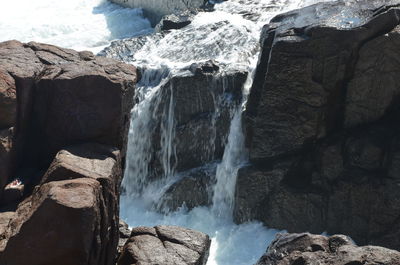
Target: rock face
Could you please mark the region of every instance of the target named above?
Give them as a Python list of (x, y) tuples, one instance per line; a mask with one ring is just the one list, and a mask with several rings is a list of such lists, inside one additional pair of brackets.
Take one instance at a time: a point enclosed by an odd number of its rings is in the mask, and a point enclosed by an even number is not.
[[(228, 72), (220, 71), (219, 66), (213, 63), (208, 62), (200, 65), (192, 65), (190, 71), (192, 72), (186, 76), (178, 76), (174, 77), (161, 88), (161, 96), (162, 100), (158, 105), (156, 110), (158, 118), (166, 113), (173, 115), (174, 125), (176, 153), (175, 170), (179, 172), (198, 167), (222, 157), (229, 131), (229, 122), (231, 118), (232, 112), (241, 101), (241, 91), (247, 76), (246, 72), (236, 71)], [(156, 155), (153, 159), (155, 165), (151, 168), (156, 169), (156, 165), (160, 163), (161, 158), (157, 155), (162, 147), (160, 132), (161, 128), (166, 121), (162, 119), (156, 126), (154, 130), (153, 142), (157, 144), (151, 149), (156, 150)], [(170, 106), (170, 102), (173, 102), (173, 110), (169, 110)], [(157, 175), (157, 171), (153, 174)]]
[(269, 26), (265, 26), (262, 37), (262, 50), (253, 87), (249, 99), (245, 122), (251, 164), (239, 172), (236, 194), (235, 220), (239, 223), (253, 218), (263, 221), (267, 226), (297, 232), (308, 231), (316, 233), (326, 232), (348, 234), (359, 244), (375, 244), (400, 250), (398, 217), (400, 217), (400, 189), (398, 161), (399, 145), (399, 114), (398, 101), (400, 94), (398, 79), (400, 72), (398, 47), (400, 38), (399, 21), (400, 1), (386, 1), (383, 7), (381, 1), (338, 1), (318, 4), (275, 17)]
[[(229, 133), (231, 119), (242, 98), (242, 89), (247, 77), (247, 72), (236, 70), (229, 70), (223, 65), (213, 61), (202, 62), (188, 66), (175, 75), (167, 73), (155, 90), (157, 94), (146, 102), (146, 115), (134, 116), (133, 121), (136, 128), (144, 128), (143, 132), (133, 132), (139, 136), (131, 136), (129, 144), (141, 150), (149, 150), (144, 157), (133, 154), (129, 159), (127, 174), (125, 176), (125, 180), (135, 180), (145, 172), (145, 179), (136, 185), (128, 184), (129, 188), (142, 187), (150, 182), (179, 175), (181, 177), (179, 183), (174, 184), (164, 198), (169, 202), (160, 204), (171, 209), (177, 209), (185, 200), (190, 208), (195, 206), (208, 204), (209, 198), (207, 190), (208, 183), (214, 178), (209, 174), (204, 178), (191, 178), (195, 175), (204, 175), (202, 171), (205, 165), (211, 165), (222, 158)], [(144, 69), (142, 80), (154, 80), (153, 71)], [(196, 187), (201, 189), (196, 194), (195, 198), (185, 188)], [(143, 141), (145, 137), (150, 140)], [(195, 172), (198, 168), (199, 174)]]
[[(51, 182), (42, 186), (31, 198), (20, 205), (15, 217), (10, 224), (10, 231), (7, 231), (8, 241), (6, 246), (0, 257), (3, 264), (93, 264), (108, 264), (98, 258), (106, 253), (98, 253), (103, 249), (97, 243), (95, 237), (101, 228), (101, 222), (99, 209), (101, 189), (100, 183), (92, 179), (77, 179), (64, 181)], [(25, 250), (24, 255), (20, 255), (21, 248)], [(49, 219), (49, 212), (55, 217)]]
[[(9, 74), (0, 81), (8, 86), (1, 90), (14, 92), (17, 96), (13, 105), (17, 119), (11, 124), (7, 123), (7, 126), (14, 126), (13, 132), (2, 130), (1, 136), (0, 159), (14, 159), (8, 163), (9, 168), (47, 168), (57, 152), (67, 146), (87, 142), (95, 142), (117, 147), (120, 151), (124, 160), (129, 122), (129, 112), (133, 105), (132, 98), (136, 79), (135, 68), (107, 58), (93, 56), (91, 52), (78, 52), (49, 45), (34, 43), (23, 44), (16, 41), (9, 41), (0, 44), (0, 71)], [(8, 179), (17, 173), (9, 171), (0, 169), (0, 179)]]
[(128, 7), (133, 8), (143, 8), (144, 13), (146, 17), (150, 20), (153, 26), (154, 26), (160, 21), (163, 16), (181, 12), (189, 9), (193, 9), (198, 8), (204, 5), (208, 0), (183, 0), (185, 1), (179, 0), (112, 0), (112, 2)]
[[(0, 199), (2, 195), (2, 191), (7, 182), (8, 178), (10, 177), (15, 165), (15, 159), (13, 156), (12, 143), (13, 131), (11, 127), (10, 129), (6, 129), (2, 130), (0, 128)], [(0, 100), (0, 105), (2, 104)]]
[(183, 205), (189, 209), (199, 206), (207, 206), (211, 204), (213, 192), (212, 187), (215, 182), (216, 169), (217, 163), (209, 164), (203, 167), (197, 168), (184, 172), (180, 173), (181, 177), (166, 190), (164, 194), (161, 202), (158, 206), (159, 209), (167, 212), (171, 210), (175, 211), (176, 210)]
[(157, 32), (167, 31), (169, 30), (180, 29), (190, 24), (194, 18), (196, 12), (190, 11), (191, 10), (187, 10), (177, 14), (173, 14), (164, 16), (158, 24), (156, 25), (155, 30)]
[[(96, 57), (90, 52), (78, 52), (49, 45), (36, 43), (25, 44), (15, 41), (0, 43), (0, 107), (8, 107), (11, 119), (5, 121), (0, 114), (0, 194), (8, 181), (0, 203), (5, 204), (25, 198), (15, 211), (1, 213), (0, 264), (30, 264), (35, 265), (66, 264), (115, 264), (116, 252), (119, 238), (118, 225), (119, 190), (125, 158), (127, 136), (136, 80), (136, 69), (132, 66), (123, 64), (109, 58)], [(14, 100), (13, 104), (3, 105), (4, 100)]]
[(143, 265), (160, 264), (193, 265), (205, 265), (208, 258), (211, 241), (207, 235), (196, 231), (184, 228), (171, 226), (158, 226), (154, 227), (139, 227), (132, 230), (131, 236), (125, 245), (122, 253), (118, 261), (118, 265), (126, 265), (139, 264)]
[(276, 238), (268, 248), (264, 256), (260, 258), (256, 265), (309, 265), (313, 264), (328, 265), (335, 265), (342, 264), (347, 265), (378, 264), (393, 265), (400, 264), (400, 253), (396, 251), (374, 246), (357, 247), (350, 239), (342, 235), (336, 235), (328, 237), (305, 233), (301, 234), (278, 234)]

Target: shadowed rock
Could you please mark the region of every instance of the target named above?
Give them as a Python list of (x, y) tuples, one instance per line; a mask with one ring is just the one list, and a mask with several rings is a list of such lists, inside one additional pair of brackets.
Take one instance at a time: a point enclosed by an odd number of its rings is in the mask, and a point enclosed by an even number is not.
[(288, 230), (289, 232), (338, 233), (348, 234), (359, 244), (375, 244), (400, 250), (400, 226), (398, 222), (400, 214), (399, 158), (399, 106), (400, 87), (397, 80), (400, 75), (398, 47), (399, 43), (400, 1), (388, 1), (340, 1), (321, 3), (277, 16), (264, 28), (261, 40), (262, 49), (245, 116), (246, 138), (251, 164), (239, 171), (236, 192), (235, 221), (242, 222), (254, 219), (261, 220), (269, 227)]
[(349, 265), (376, 264), (395, 265), (400, 263), (400, 253), (396, 251), (375, 246), (357, 247), (348, 237), (341, 235), (335, 235), (329, 237), (305, 233), (301, 234), (278, 234), (276, 238), (268, 248), (264, 255), (255, 265), (309, 265), (313, 264), (328, 265), (336, 265), (340, 264)]

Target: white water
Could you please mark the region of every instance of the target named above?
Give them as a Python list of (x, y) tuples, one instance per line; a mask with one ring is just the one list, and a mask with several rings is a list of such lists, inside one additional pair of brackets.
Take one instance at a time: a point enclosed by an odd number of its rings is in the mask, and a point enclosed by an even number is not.
[(151, 31), (149, 20), (143, 18), (141, 9), (126, 9), (110, 3), (104, 0), (7, 0), (1, 0), (0, 7), (0, 41), (15, 39), (25, 42), (34, 41), (48, 43), (78, 50), (89, 50), (97, 52), (109, 44), (111, 40), (130, 37), (147, 32)]
[[(144, 68), (144, 76), (139, 85), (140, 102), (134, 107), (128, 149), (127, 168), (123, 182), (123, 186), (128, 192), (121, 197), (121, 217), (131, 226), (167, 224), (188, 227), (207, 233), (212, 239), (212, 243), (208, 265), (242, 265), (254, 264), (264, 252), (277, 231), (265, 228), (262, 224), (255, 222), (238, 225), (234, 224), (232, 217), (237, 170), (247, 161), (241, 124), (241, 116), (252, 81), (252, 75), (258, 57), (259, 47), (259, 37), (262, 26), (279, 13), (310, 4), (312, 0), (254, 0), (238, 1), (232, 0), (216, 5), (216, 11), (211, 13), (200, 13), (190, 25), (180, 30), (173, 31), (160, 40), (149, 39), (145, 46), (133, 54), (127, 54), (128, 61)], [(226, 70), (239, 69), (248, 71), (250, 74), (243, 90), (243, 104), (233, 111), (230, 131), (223, 158), (217, 167), (216, 184), (213, 188), (214, 194), (211, 207), (198, 207), (189, 211), (184, 207), (177, 211), (166, 214), (157, 213), (153, 209), (169, 185), (174, 182), (174, 165), (170, 164), (175, 153), (174, 148), (173, 114), (171, 109), (163, 113), (170, 126), (163, 131), (162, 144), (164, 179), (148, 182), (148, 165), (150, 158), (151, 125), (153, 120), (159, 118), (154, 115), (151, 106), (157, 105), (157, 96), (161, 95), (161, 89), (171, 76), (188, 74), (184, 69), (192, 63), (212, 59), (227, 65)]]
[[(230, 133), (223, 158), (217, 169), (217, 183), (213, 189), (215, 194), (212, 207), (198, 207), (188, 212), (183, 206), (179, 211), (166, 214), (161, 214), (152, 210), (152, 206), (162, 195), (166, 188), (174, 179), (174, 168), (172, 164), (174, 153), (174, 144), (173, 115), (171, 106), (163, 115), (166, 121), (163, 125), (162, 134), (162, 159), (165, 178), (152, 184), (147, 183), (151, 144), (151, 140), (149, 132), (154, 114), (154, 104), (158, 99), (160, 87), (167, 82), (170, 76), (188, 74), (181, 69), (195, 62), (213, 59), (226, 64), (228, 68), (245, 70), (252, 73), (256, 63), (259, 48), (258, 44), (261, 27), (277, 14), (315, 2), (314, 0), (232, 0), (217, 5), (214, 13), (200, 13), (189, 26), (181, 30), (172, 32), (160, 41), (155, 42), (149, 41), (139, 52), (134, 55), (132, 63), (147, 68), (138, 87), (139, 103), (134, 107), (129, 140), (127, 168), (123, 184), (127, 192), (121, 199), (121, 217), (132, 226), (168, 224), (184, 226), (205, 232), (213, 239), (208, 264), (229, 265), (254, 264), (273, 238), (276, 231), (267, 229), (257, 222), (235, 225), (232, 220), (232, 213), (237, 170), (246, 160), (241, 127), (241, 115), (252, 80), (251, 73), (243, 91), (244, 103), (233, 111)], [(125, 9), (101, 0), (73, 0), (65, 1), (43, 0), (30, 0), (8, 1), (3, 0), (0, 6), (0, 41), (15, 39), (25, 42), (32, 41), (44, 42), (75, 49), (98, 51), (112, 40), (124, 38), (151, 32), (150, 23), (143, 18), (140, 10)]]

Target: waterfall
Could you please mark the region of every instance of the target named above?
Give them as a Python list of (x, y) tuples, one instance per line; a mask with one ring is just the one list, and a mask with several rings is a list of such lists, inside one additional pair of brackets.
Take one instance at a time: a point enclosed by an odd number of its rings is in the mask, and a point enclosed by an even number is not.
[[(258, 41), (262, 26), (278, 13), (301, 6), (304, 1), (261, 1), (248, 0), (244, 1), (228, 1), (216, 5), (216, 10), (212, 13), (201, 13), (196, 16), (190, 25), (180, 30), (173, 31), (162, 37), (149, 36), (144, 38), (142, 47), (129, 49), (128, 41), (114, 44), (107, 53), (116, 55), (140, 67), (143, 76), (139, 86), (138, 104), (134, 107), (129, 138), (127, 165), (123, 186), (126, 192), (121, 199), (121, 215), (131, 226), (146, 225), (168, 224), (185, 226), (208, 233), (213, 239), (208, 264), (250, 264), (255, 262), (263, 252), (276, 231), (267, 229), (257, 222), (235, 225), (232, 220), (237, 172), (247, 161), (242, 124), (242, 116), (252, 82), (258, 56), (259, 46)], [(179, 123), (178, 98), (182, 96), (178, 82), (172, 82), (182, 77), (189, 78), (195, 74), (189, 70), (193, 63), (205, 62), (210, 59), (216, 61), (220, 67), (219, 72), (204, 78), (213, 80), (207, 84), (212, 92), (210, 99), (213, 104), (210, 123), (213, 129), (208, 131), (208, 141), (203, 143), (202, 153), (197, 153), (198, 157), (206, 160), (205, 168), (217, 164), (211, 188), (211, 205), (187, 209), (184, 204), (178, 210), (158, 212), (165, 192), (183, 176), (179, 171), (180, 166), (179, 143), (179, 133), (175, 130)], [(220, 100), (225, 97), (215, 93), (217, 89), (228, 90), (234, 84), (228, 82), (227, 76), (234, 71), (248, 72), (246, 82), (242, 82), (239, 102)], [(228, 113), (229, 125), (223, 142), (224, 150), (221, 160), (211, 160), (209, 154), (216, 150), (217, 129), (218, 118), (225, 107)], [(123, 46), (123, 53), (116, 52), (119, 45)], [(195, 107), (198, 103), (195, 94), (192, 99)], [(203, 170), (202, 166), (191, 170)], [(201, 93), (194, 89), (192, 93)], [(163, 112), (156, 111), (162, 107)], [(161, 122), (162, 126), (156, 126)]]

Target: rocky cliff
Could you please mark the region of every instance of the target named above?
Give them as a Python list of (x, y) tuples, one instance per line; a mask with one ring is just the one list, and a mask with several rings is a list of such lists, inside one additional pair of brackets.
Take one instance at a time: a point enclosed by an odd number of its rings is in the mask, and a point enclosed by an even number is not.
[(118, 239), (119, 190), (126, 152), (126, 145), (136, 77), (136, 69), (132, 66), (102, 57), (96, 57), (90, 52), (78, 52), (49, 45), (36, 43), (25, 44), (15, 41), (0, 43), (0, 189), (2, 207), (0, 213), (0, 263), (11, 265), (32, 264), (43, 265), (58, 264), (62, 265), (81, 264), (114, 264)]
[(399, 137), (400, 55), (399, 51), (400, 37), (400, 1), (394, 1), (360, 1), (338, 1), (318, 4), (277, 16), (264, 28), (261, 40), (262, 50), (245, 117), (247, 145), (250, 152), (250, 165), (240, 170), (236, 190), (235, 218), (237, 222), (255, 219), (263, 221), (267, 226), (296, 232), (305, 231), (349, 234), (358, 244), (376, 244), (400, 250), (400, 213)]

